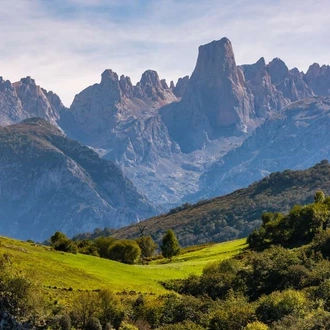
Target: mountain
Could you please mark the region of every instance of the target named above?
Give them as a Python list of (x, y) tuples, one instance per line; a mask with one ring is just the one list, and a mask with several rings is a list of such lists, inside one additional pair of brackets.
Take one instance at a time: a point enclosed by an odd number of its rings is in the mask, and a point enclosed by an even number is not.
[(180, 102), (165, 107), (160, 110), (161, 115), (164, 122), (168, 128), (170, 135), (180, 146), (181, 150), (185, 153), (189, 153), (194, 150), (203, 148), (209, 140), (213, 140), (221, 136), (225, 136), (244, 133), (248, 130), (249, 120), (253, 114), (253, 106), (251, 102), (251, 97), (244, 85), (244, 78), (242, 72), (236, 65), (232, 46), (230, 42), (226, 37), (222, 39), (199, 47), (199, 53), (195, 69), (191, 77), (187, 83), (187, 86)]
[(65, 137), (60, 130), (43, 119), (38, 118), (26, 119), (21, 123), (0, 128), (0, 215), (1, 223), (0, 228), (1, 234), (23, 239), (44, 240), (59, 229), (69, 235), (99, 227), (120, 227), (160, 212), (147, 202), (144, 196), (140, 195), (130, 181), (124, 177), (122, 171), (110, 161), (100, 159), (98, 155), (89, 148)]
[(200, 177), (200, 191), (194, 196), (196, 200), (207, 196), (217, 196), (245, 186), (273, 172), (288, 169), (304, 169), (324, 159), (330, 159), (330, 97), (313, 97), (293, 103), (278, 113), (272, 115), (239, 147), (227, 153), (224, 157), (213, 163), (207, 171)]
[(152, 236), (156, 241), (161, 242), (162, 236), (169, 228), (174, 230), (180, 242), (183, 246), (213, 242), (227, 241), (239, 237), (246, 237), (256, 227), (261, 224), (261, 216), (263, 212), (288, 212), (293, 205), (311, 203), (316, 190), (323, 190), (326, 195), (330, 195), (330, 165), (327, 161), (323, 161), (306, 170), (289, 170), (273, 173), (261, 180), (243, 189), (237, 190), (230, 194), (209, 200), (201, 201), (193, 205), (188, 203), (171, 210), (167, 213), (118, 230), (113, 235), (120, 238), (131, 238), (140, 236), (140, 229), (144, 228), (144, 234)]
[(54, 125), (56, 125), (60, 117), (60, 113), (66, 109), (57, 95), (52, 92), (48, 92), (37, 85), (34, 80), (30, 77), (23, 78), (18, 82), (13, 83), (0, 77), (0, 125), (8, 125), (17, 123), (27, 118), (36, 117), (40, 117), (45, 119)]
[[(232, 150), (239, 148), (248, 137), (270, 117), (274, 118), (294, 102), (319, 96), (329, 96), (330, 84), (330, 73), (329, 66), (314, 64), (304, 73), (295, 68), (289, 69), (282, 59), (276, 58), (267, 63), (263, 57), (253, 64), (237, 65), (232, 44), (226, 37), (198, 47), (199, 52), (195, 68), (191, 76), (180, 77), (175, 85), (172, 81), (169, 87), (165, 80), (160, 78), (156, 71), (148, 70), (143, 73), (139, 82), (134, 86), (128, 76), (118, 74), (109, 69), (102, 73), (100, 82), (88, 87), (76, 95), (70, 109), (65, 108), (56, 94), (44, 90), (29, 77), (14, 83), (0, 79), (0, 125), (4, 126), (15, 123), (27, 118), (37, 116), (45, 119), (57, 126), (69, 137), (89, 146), (103, 158), (114, 162), (121, 167), (124, 173), (149, 200), (165, 210), (180, 204), (183, 201), (195, 201), (201, 197), (206, 198), (244, 186), (261, 177), (250, 175), (255, 170), (246, 164), (241, 167), (243, 177), (233, 184), (230, 180), (223, 185), (222, 177), (217, 177), (216, 168), (225, 161), (227, 173), (240, 164), (240, 152), (235, 152), (237, 157), (232, 156)], [(267, 141), (261, 140), (258, 148), (267, 148)], [(299, 163), (292, 162), (289, 166), (299, 166)], [(272, 167), (271, 170), (279, 170), (283, 167)], [(315, 149), (319, 145), (315, 141)]]
[(122, 163), (126, 165), (145, 163), (152, 163), (158, 152), (162, 155), (168, 156), (175, 147), (168, 137), (167, 131), (157, 115), (156, 109), (167, 103), (177, 101), (176, 97), (166, 85), (161, 83), (157, 72), (149, 70), (144, 73), (136, 86), (132, 85), (130, 78), (122, 75), (119, 79), (117, 74), (111, 70), (105, 70), (102, 75), (101, 82), (85, 89), (75, 97), (69, 111), (61, 121), (61, 125), (68, 135), (77, 139), (85, 144), (104, 149), (109, 153), (108, 158)]
[(306, 73), (303, 77), (307, 84), (312, 88), (316, 95), (325, 96), (330, 96), (330, 66), (328, 65), (323, 65), (321, 66), (317, 63), (313, 63), (315, 64), (311, 65)]

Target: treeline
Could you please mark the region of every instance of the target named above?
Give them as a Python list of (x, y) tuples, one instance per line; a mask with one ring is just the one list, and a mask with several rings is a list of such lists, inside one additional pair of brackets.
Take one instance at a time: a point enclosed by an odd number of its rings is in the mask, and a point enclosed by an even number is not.
[[(71, 240), (63, 232), (57, 232), (49, 238), (49, 243), (55, 250), (72, 253), (80, 253), (113, 260), (128, 264), (132, 264), (140, 262), (144, 262), (150, 260), (155, 254), (158, 246), (150, 236), (141, 236), (133, 240), (125, 239), (117, 239), (111, 236), (101, 236), (94, 239)], [(162, 243), (160, 247), (161, 256), (170, 259), (174, 256), (180, 254), (180, 245), (173, 231), (169, 229), (163, 236)]]

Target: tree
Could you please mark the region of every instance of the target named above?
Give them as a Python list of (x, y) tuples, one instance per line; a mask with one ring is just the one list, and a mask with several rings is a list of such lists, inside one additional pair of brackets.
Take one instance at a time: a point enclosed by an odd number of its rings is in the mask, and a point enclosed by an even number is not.
[(316, 191), (314, 195), (314, 202), (316, 203), (320, 203), (324, 201), (325, 199), (325, 193), (324, 195), (323, 191), (319, 190), (320, 191)]
[(166, 258), (172, 259), (172, 257), (178, 255), (180, 252), (180, 246), (178, 241), (173, 231), (174, 230), (169, 229), (163, 237), (162, 242), (161, 248), (163, 256)]
[(94, 240), (94, 243), (98, 250), (100, 257), (105, 258), (109, 258), (108, 253), (110, 245), (112, 245), (116, 240), (115, 238), (111, 237), (99, 237)]
[(128, 264), (132, 264), (136, 262), (140, 257), (141, 253), (141, 250), (139, 246), (135, 241), (131, 240), (127, 240), (123, 239), (124, 240), (120, 240), (116, 241), (113, 245), (111, 245), (108, 251), (108, 255), (110, 259), (114, 260)]
[(52, 235), (50, 239), (51, 243), (55, 250), (66, 252), (75, 253), (73, 254), (77, 253), (77, 246), (63, 233), (58, 231), (53, 235)]
[(141, 250), (141, 254), (143, 258), (147, 258), (152, 256), (153, 255), (155, 250), (157, 247), (157, 245), (151, 237), (152, 236), (143, 236), (141, 237), (136, 239), (136, 241), (139, 246)]

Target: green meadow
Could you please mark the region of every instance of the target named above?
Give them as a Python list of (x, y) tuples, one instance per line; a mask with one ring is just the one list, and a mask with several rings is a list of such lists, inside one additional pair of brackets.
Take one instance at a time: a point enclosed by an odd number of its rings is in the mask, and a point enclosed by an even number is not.
[(73, 254), (56, 251), (49, 247), (21, 241), (0, 237), (0, 254), (9, 258), (13, 271), (22, 272), (39, 281), (44, 287), (71, 290), (94, 290), (107, 288), (115, 292), (127, 292), (131, 291), (152, 294), (161, 294), (167, 292), (158, 282), (173, 279), (185, 278), (192, 274), (201, 274), (206, 264), (228, 258), (242, 251), (246, 246), (246, 240), (242, 239), (223, 243), (185, 248), (179, 256), (173, 258), (171, 262), (166, 259), (154, 260), (145, 265), (128, 265), (113, 261), (83, 254)]

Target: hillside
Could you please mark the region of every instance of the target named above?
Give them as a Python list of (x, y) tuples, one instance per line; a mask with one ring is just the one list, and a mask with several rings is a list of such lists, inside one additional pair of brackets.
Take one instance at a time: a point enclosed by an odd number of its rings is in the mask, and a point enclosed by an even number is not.
[(271, 174), (267, 177), (245, 188), (224, 196), (205, 201), (201, 201), (194, 205), (186, 204), (170, 211), (166, 214), (149, 219), (134, 225), (119, 229), (114, 235), (118, 237), (137, 237), (140, 233), (139, 227), (146, 227), (144, 234), (150, 234), (158, 243), (166, 229), (172, 228), (177, 235), (181, 244), (186, 245), (225, 241), (239, 237), (245, 237), (257, 226), (261, 223), (262, 212), (271, 211), (287, 212), (293, 205), (311, 203), (316, 190), (323, 190), (326, 194), (330, 194), (330, 166), (328, 161), (323, 161), (308, 169), (295, 171), (288, 170)]
[[(50, 288), (59, 292), (64, 289), (83, 290), (93, 290), (107, 288), (115, 292), (128, 292), (132, 290), (139, 292), (151, 294), (159, 294), (167, 292), (159, 282), (174, 279), (186, 278), (191, 274), (200, 275), (205, 265), (213, 261), (219, 261), (230, 257), (238, 253), (246, 247), (245, 239), (226, 243), (215, 244), (200, 248), (196, 247), (192, 252), (183, 252), (180, 256), (174, 257), (171, 263), (163, 259), (157, 260), (147, 265), (129, 265), (89, 255), (65, 253), (53, 250), (51, 247), (15, 240), (0, 236), (0, 255), (6, 255), (10, 260), (12, 270), (26, 273), (31, 275), (41, 283), (45, 289)], [(36, 263), (43, 266), (39, 268), (35, 268)]]

